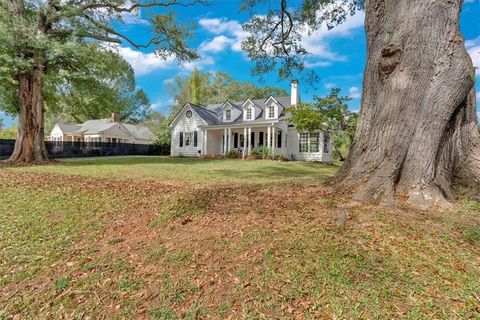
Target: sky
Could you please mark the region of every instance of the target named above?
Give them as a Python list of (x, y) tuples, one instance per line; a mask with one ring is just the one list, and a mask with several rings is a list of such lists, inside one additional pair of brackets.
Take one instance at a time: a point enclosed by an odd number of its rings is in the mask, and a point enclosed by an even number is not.
[[(208, 6), (198, 5), (186, 8), (180, 7), (176, 8), (178, 18), (184, 23), (189, 25), (195, 38), (187, 43), (198, 51), (201, 57), (196, 61), (180, 65), (175, 58), (163, 60), (155, 56), (152, 48), (139, 50), (125, 44), (120, 45), (118, 49), (120, 53), (132, 66), (135, 72), (137, 85), (149, 95), (153, 110), (166, 114), (170, 112), (173, 101), (167, 89), (167, 83), (178, 75), (188, 75), (195, 67), (202, 71), (216, 72), (221, 71), (229, 74), (239, 81), (249, 81), (262, 86), (266, 85), (284, 88), (288, 93), (291, 89), (289, 80), (278, 81), (275, 73), (266, 75), (263, 82), (251, 75), (253, 64), (241, 49), (241, 42), (247, 35), (240, 26), (249, 18), (251, 12), (240, 12), (238, 0), (211, 0)], [(359, 12), (340, 25), (330, 30), (324, 27), (310, 35), (305, 35), (302, 40), (303, 47), (310, 53), (307, 63), (307, 68), (313, 68), (321, 80), (315, 87), (299, 82), (302, 102), (310, 102), (314, 96), (323, 96), (334, 87), (341, 88), (342, 95), (348, 95), (353, 99), (350, 103), (350, 109), (355, 111), (359, 110), (363, 75), (366, 61), (366, 39), (364, 29), (364, 12)], [(461, 18), (461, 30), (466, 41), (465, 45), (472, 58), (474, 65), (480, 67), (480, 0), (466, 0)], [(148, 19), (156, 11), (142, 11), (135, 15), (131, 14), (124, 16), (125, 24), (118, 25), (117, 29), (137, 42), (144, 43), (148, 41), (151, 34)], [(16, 120), (0, 113), (0, 118), (3, 118), (6, 126), (14, 124)], [(477, 102), (480, 103), (480, 68), (477, 72)], [(289, 5), (295, 5), (299, 0), (289, 2)], [(279, 1), (269, 1), (274, 6)]]

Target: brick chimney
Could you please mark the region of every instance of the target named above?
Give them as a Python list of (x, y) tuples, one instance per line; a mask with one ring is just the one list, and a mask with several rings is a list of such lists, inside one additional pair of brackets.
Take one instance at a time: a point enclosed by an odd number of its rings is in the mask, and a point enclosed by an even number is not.
[(120, 121), (120, 114), (115, 112), (113, 114), (112, 112), (111, 118), (112, 122), (116, 123), (114, 122), (119, 123)]
[(299, 85), (297, 80), (292, 80), (291, 83), (291, 106), (296, 105), (301, 102), (300, 101), (299, 86)]

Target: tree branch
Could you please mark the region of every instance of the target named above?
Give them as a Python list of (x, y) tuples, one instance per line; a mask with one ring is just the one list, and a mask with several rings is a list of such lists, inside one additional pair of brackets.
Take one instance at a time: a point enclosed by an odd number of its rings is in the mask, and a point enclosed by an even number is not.
[[(96, 27), (103, 30), (107, 33), (118, 37), (128, 42), (129, 44), (138, 49), (143, 48), (147, 48), (151, 45), (154, 44), (158, 44), (162, 43), (162, 42), (158, 36), (151, 39), (148, 43), (144, 44), (139, 44), (135, 42), (128, 37), (116, 31), (112, 28), (105, 24), (102, 24), (96, 21), (90, 17), (84, 14), (84, 18), (94, 25)], [(116, 42), (116, 43), (120, 43), (121, 42), (118, 38)]]
[(58, 37), (62, 37), (75, 36), (85, 38), (89, 38), (98, 40), (112, 43), (116, 43), (120, 44), (121, 40), (118, 38), (113, 37), (96, 33), (92, 32), (88, 32), (84, 31), (80, 32), (75, 32), (71, 30), (61, 29), (54, 29), (50, 31), (49, 30), (48, 36)]
[(127, 7), (123, 7), (120, 5), (115, 5), (108, 3), (101, 4), (97, 3), (93, 3), (86, 5), (81, 8), (81, 11), (85, 11), (91, 9), (95, 9), (108, 8), (113, 10), (118, 13), (125, 12), (131, 12), (139, 8), (159, 7), (180, 6), (185, 7), (192, 6), (198, 4), (207, 4), (206, 0), (194, 0), (190, 2), (183, 2), (175, 0), (172, 0), (167, 2), (163, 2), (155, 1), (147, 3), (143, 3), (136, 2), (131, 6)]

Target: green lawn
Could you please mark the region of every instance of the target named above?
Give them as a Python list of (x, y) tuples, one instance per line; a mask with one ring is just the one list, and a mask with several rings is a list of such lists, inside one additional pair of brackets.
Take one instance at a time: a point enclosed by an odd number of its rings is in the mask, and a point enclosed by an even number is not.
[[(258, 161), (212, 160), (131, 157), (121, 158), (75, 160), (53, 165), (18, 168), (0, 168), (0, 319), (309, 319), (480, 319), (480, 203), (463, 199), (457, 209), (447, 212), (433, 210), (421, 212), (406, 208), (386, 208), (365, 204), (348, 204), (351, 217), (343, 227), (336, 224), (339, 208), (347, 204), (346, 199), (321, 185), (321, 181), (335, 172), (336, 167), (317, 164)], [(281, 176), (272, 176), (277, 170)]]
[(288, 181), (293, 179), (312, 180), (323, 180), (332, 175), (338, 170), (338, 166), (315, 163), (250, 160), (246, 161), (223, 159), (177, 158), (167, 157), (145, 157), (141, 156), (135, 157), (123, 157), (83, 158), (60, 160), (58, 164), (10, 169), (9, 170), (49, 173), (56, 173), (70, 175), (81, 175), (99, 178), (115, 178), (154, 179), (174, 181), (199, 182), (224, 182), (261, 183), (281, 181)]

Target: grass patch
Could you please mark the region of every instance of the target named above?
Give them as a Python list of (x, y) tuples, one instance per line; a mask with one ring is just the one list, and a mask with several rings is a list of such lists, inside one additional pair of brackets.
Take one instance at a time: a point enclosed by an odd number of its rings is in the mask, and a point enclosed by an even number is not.
[(67, 277), (62, 277), (57, 280), (55, 284), (55, 289), (59, 291), (62, 291), (66, 289), (70, 284), (70, 277), (66, 276)]
[[(450, 212), (418, 212), (406, 209), (359, 206), (350, 209), (352, 216), (341, 229), (335, 223), (342, 199), (317, 185), (303, 182), (312, 178), (291, 175), (296, 163), (286, 163), (291, 184), (267, 176), (257, 177), (261, 184), (239, 183), (231, 186), (229, 178), (216, 185), (209, 179), (186, 183), (199, 175), (195, 170), (210, 170), (216, 165), (234, 171), (238, 166), (275, 165), (272, 161), (231, 161), (158, 158), (106, 159), (99, 165), (81, 163), (7, 170), (0, 174), (0, 286), (0, 318), (38, 319), (81, 318), (220, 319), (322, 319), (476, 319), (480, 313), (480, 271), (478, 202), (467, 201), (461, 210)], [(46, 182), (44, 173), (23, 171), (54, 172), (57, 168), (67, 175), (107, 173), (104, 177), (119, 177), (114, 171), (130, 164), (139, 168), (130, 169), (128, 177), (142, 180), (142, 173), (160, 168), (166, 176), (164, 165), (173, 160), (181, 162), (185, 180), (181, 188), (165, 187), (161, 182), (88, 179), (84, 177), (51, 175)], [(244, 172), (234, 179), (248, 180), (249, 175)], [(311, 163), (313, 170), (319, 170), (325, 166)]]
[(142, 288), (143, 286), (143, 281), (136, 281), (127, 276), (126, 277), (122, 277), (118, 282), (117, 286), (120, 291), (128, 292), (129, 291), (136, 291)]

